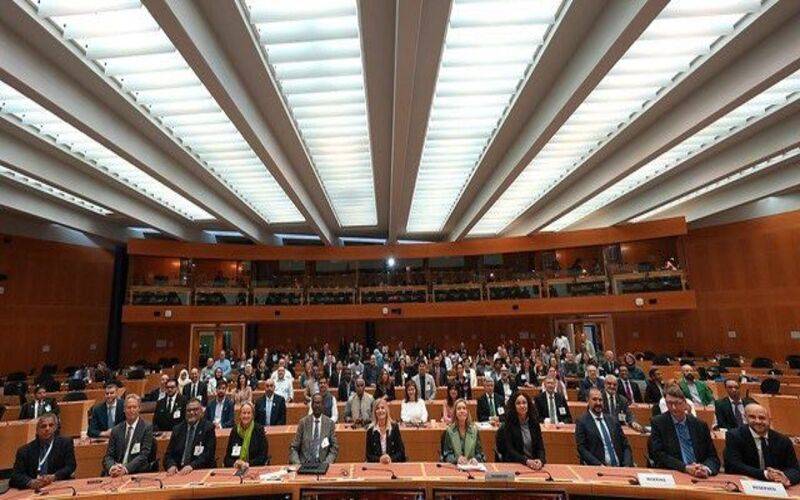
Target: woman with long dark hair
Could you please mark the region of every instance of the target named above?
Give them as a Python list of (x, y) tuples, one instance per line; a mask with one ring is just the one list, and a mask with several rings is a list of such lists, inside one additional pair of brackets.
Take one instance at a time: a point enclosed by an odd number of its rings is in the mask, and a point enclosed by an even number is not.
[(525, 393), (517, 391), (508, 400), (505, 411), (505, 421), (498, 431), (497, 441), (498, 449), (504, 462), (511, 462), (520, 463), (536, 470), (541, 469), (545, 462), (545, 450), (536, 407)]

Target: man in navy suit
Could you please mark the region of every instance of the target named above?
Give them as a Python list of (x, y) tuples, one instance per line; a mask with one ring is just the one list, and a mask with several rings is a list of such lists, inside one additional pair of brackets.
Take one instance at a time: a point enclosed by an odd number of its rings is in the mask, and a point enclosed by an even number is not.
[(104, 401), (96, 405), (92, 408), (87, 433), (89, 437), (109, 437), (114, 426), (125, 419), (124, 410), (124, 403), (122, 399), (117, 396), (117, 386), (113, 383), (109, 383), (105, 385), (104, 394)]
[(206, 408), (206, 420), (214, 424), (215, 428), (232, 428), (234, 417), (234, 404), (227, 396), (226, 392), (227, 388), (227, 383), (224, 378), (218, 381), (216, 389), (216, 397), (209, 402)]
[(577, 420), (575, 432), (576, 445), (581, 463), (589, 465), (597, 465), (633, 467), (633, 461), (631, 448), (619, 422), (609, 414), (604, 412), (604, 402), (602, 392), (593, 386), (588, 393), (587, 412)]
[(268, 378), (265, 382), (265, 395), (255, 402), (256, 415), (256, 421), (265, 427), (286, 424), (286, 403), (283, 397), (275, 393), (275, 381)]

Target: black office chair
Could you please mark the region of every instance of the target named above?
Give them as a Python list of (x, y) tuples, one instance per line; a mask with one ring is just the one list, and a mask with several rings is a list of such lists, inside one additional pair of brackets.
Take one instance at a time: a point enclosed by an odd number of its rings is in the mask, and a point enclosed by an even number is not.
[(765, 368), (770, 369), (774, 367), (774, 363), (771, 359), (764, 357), (758, 357), (753, 359), (751, 366), (753, 368)]
[(786, 360), (790, 368), (795, 369), (800, 369), (800, 355), (796, 354), (786, 355)]
[(650, 351), (644, 351), (642, 354), (644, 360), (648, 361), (652, 361), (655, 359), (656, 355), (654, 352)]
[(86, 389), (86, 382), (81, 379), (70, 379), (68, 383), (68, 389), (71, 391), (82, 391)]
[(766, 394), (775, 395), (779, 394), (781, 384), (779, 380), (772, 378), (768, 378), (761, 382), (760, 389), (762, 394)]
[(728, 357), (726, 358), (721, 358), (719, 361), (719, 366), (729, 368), (737, 368), (741, 367), (741, 365), (738, 359)]
[(668, 356), (663, 354), (654, 357), (653, 360), (652, 364), (655, 366), (666, 366), (670, 365), (670, 361)]
[(67, 402), (78, 401), (83, 401), (88, 400), (87, 396), (84, 392), (76, 391), (72, 391), (64, 396), (63, 401)]

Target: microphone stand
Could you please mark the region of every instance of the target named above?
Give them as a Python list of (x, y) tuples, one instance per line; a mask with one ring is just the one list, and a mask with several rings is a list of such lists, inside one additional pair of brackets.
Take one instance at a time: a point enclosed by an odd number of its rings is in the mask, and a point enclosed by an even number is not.
[(446, 463), (436, 463), (436, 467), (439, 468), (448, 468), (467, 474), (467, 479), (470, 480), (474, 480), (475, 478), (469, 470), (463, 470), (458, 469), (458, 467), (452, 464)]
[(713, 485), (718, 488), (733, 492), (741, 492), (740, 488), (735, 482), (728, 480), (722, 480), (704, 479), (694, 478), (690, 481), (694, 484), (709, 485)]
[(45, 490), (41, 489), (35, 490), (35, 493), (40, 496), (45, 496), (57, 491), (61, 490), (65, 490), (69, 489), (72, 493), (71, 496), (77, 496), (77, 491), (74, 486), (67, 485), (63, 485), (65, 486), (60, 486), (52, 488)]
[(554, 480), (550, 472), (543, 468), (539, 470), (532, 470), (534, 469), (523, 471), (515, 471), (515, 476), (530, 475), (545, 474), (546, 476), (545, 481), (550, 482), (554, 481)]
[(597, 477), (610, 477), (623, 478), (628, 480), (629, 484), (634, 485), (640, 485), (638, 477), (629, 474), (615, 473), (597, 472)]
[(391, 474), (390, 479), (394, 480), (398, 479), (398, 477), (392, 469), (386, 468), (370, 467), (366, 466), (362, 466), (361, 470), (364, 471), (372, 471), (387, 472)]
[(152, 482), (157, 482), (159, 485), (159, 489), (163, 489), (164, 487), (163, 482), (160, 478), (154, 477), (147, 477), (133, 476), (132, 478), (131, 476), (131, 481), (141, 484), (143, 482), (149, 481)]

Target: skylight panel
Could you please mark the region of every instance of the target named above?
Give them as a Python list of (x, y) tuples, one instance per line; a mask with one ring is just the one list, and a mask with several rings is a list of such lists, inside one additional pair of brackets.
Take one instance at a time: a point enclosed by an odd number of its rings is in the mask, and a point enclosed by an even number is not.
[(800, 149), (799, 147), (782, 154), (777, 155), (751, 167), (746, 168), (693, 191), (631, 219), (631, 222), (641, 222), (679, 205), (755, 174), (766, 170), (787, 159), (794, 157), (800, 157)]
[(760, 0), (720, 0), (713, 2), (697, 2), (693, 0), (674, 0), (666, 6), (542, 149), (525, 169), (471, 230), (470, 235), (497, 234), (545, 195), (616, 134), (632, 122), (677, 83), (697, 68), (713, 53), (732, 39), (745, 23), (755, 18), (765, 9)]
[(245, 2), (251, 25), (285, 102), (296, 124), (298, 131), (312, 164), (340, 225), (344, 227), (377, 225), (377, 211), (375, 194), (357, 6), (355, 0), (308, 0), (301, 2), (286, 0), (253, 0)]
[(70, 194), (51, 185), (40, 181), (8, 168), (0, 166), (0, 177), (6, 179), (10, 180), (48, 195), (103, 216), (107, 216), (112, 214), (112, 212), (100, 206), (80, 197)]
[(213, 220), (213, 216), (121, 157), (5, 83), (0, 82), (0, 116), (24, 126), (27, 130), (87, 164), (102, 173), (145, 196), (183, 217), (192, 221)]
[(436, 232), (441, 230), (473, 174), (484, 152), (502, 123), (514, 98), (536, 62), (546, 38), (551, 30), (562, 2), (558, 0), (541, 0), (503, 1), (491, 0), (471, 1), (455, 0), (452, 7), (423, 149), (406, 229), (408, 233)]
[(756, 121), (800, 99), (800, 72), (796, 72), (773, 86), (742, 104), (659, 156), (636, 170), (603, 191), (545, 227), (544, 231), (560, 231), (638, 187), (671, 170), (702, 151), (722, 141)]
[[(207, 170), (268, 223), (297, 223), (305, 219), (207, 90), (140, 1), (118, 0), (100, 2), (85, 0), (29, 0), (37, 9), (38, 15), (52, 22), (66, 40), (72, 43), (116, 86), (135, 100), (145, 112), (162, 124), (200, 163)], [(231, 167), (231, 159), (237, 159), (236, 169)]]

